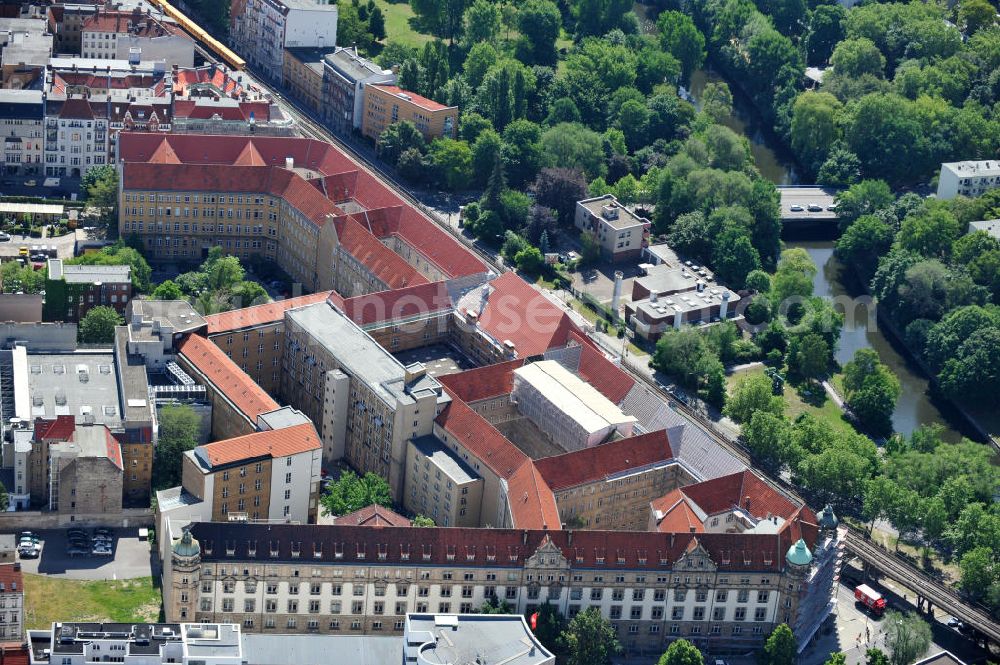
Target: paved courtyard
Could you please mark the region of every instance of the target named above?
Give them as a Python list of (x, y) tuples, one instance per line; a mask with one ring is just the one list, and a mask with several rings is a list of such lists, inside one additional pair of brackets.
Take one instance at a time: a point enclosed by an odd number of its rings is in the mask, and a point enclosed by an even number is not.
[(441, 344), (432, 345), (394, 354), (397, 360), (406, 365), (415, 362), (420, 362), (424, 364), (428, 373), (434, 377), (457, 373), (475, 367), (462, 353), (451, 347)]

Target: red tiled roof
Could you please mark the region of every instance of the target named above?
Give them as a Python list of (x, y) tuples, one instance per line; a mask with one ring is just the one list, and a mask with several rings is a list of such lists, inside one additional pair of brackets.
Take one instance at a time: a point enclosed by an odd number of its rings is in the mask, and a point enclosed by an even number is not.
[[(119, 140), (119, 156), (125, 164), (125, 188), (148, 189), (177, 189), (227, 191), (267, 191), (283, 198), (306, 214), (317, 224), (323, 224), (328, 214), (341, 214), (333, 202), (352, 198), (368, 212), (351, 216), (365, 234), (374, 240), (396, 235), (451, 277), (483, 273), (487, 268), (468, 248), (402, 199), (388, 187), (330, 144), (310, 139), (280, 137), (191, 135), (126, 132)], [(287, 176), (268, 190), (254, 189), (246, 183), (246, 171), (232, 172), (249, 145), (260, 155), (260, 162)], [(135, 174), (130, 173), (137, 165), (154, 161), (183, 164), (190, 173), (137, 169)], [(308, 181), (284, 169), (286, 157), (292, 157), (295, 167), (317, 172), (318, 176)], [(379, 250), (372, 244), (354, 238), (350, 241), (371, 255)], [(427, 281), (405, 278), (390, 284), (390, 288)], [(217, 165), (218, 171), (197, 171), (194, 165)], [(158, 156), (165, 152), (164, 143), (169, 145), (169, 161)]]
[(9, 593), (20, 590), (23, 594), (23, 575), (21, 570), (15, 568), (16, 565), (19, 569), (19, 565), (14, 563), (0, 564), (0, 581), (4, 586), (5, 592)]
[(107, 457), (113, 464), (121, 470), (124, 470), (123, 462), (120, 443), (106, 426), (102, 426), (105, 432)]
[(492, 289), (485, 308), (479, 317), (479, 326), (499, 343), (509, 340), (514, 344), (518, 356), (524, 358), (542, 353), (548, 349), (566, 345), (570, 332), (578, 330), (565, 312), (513, 272), (507, 272), (490, 282)]
[(444, 282), (430, 282), (421, 284), (344, 299), (339, 308), (356, 323), (362, 326), (385, 321), (394, 321), (448, 310), (453, 305)]
[(59, 115), (60, 118), (83, 119), (93, 119), (95, 116), (91, 103), (86, 99), (73, 97), (65, 100), (62, 105)]
[(508, 500), (514, 527), (533, 529), (561, 529), (561, 521), (558, 509), (552, 491), (536, 468), (534, 463), (528, 460), (508, 478)]
[(19, 642), (0, 644), (0, 665), (29, 665), (30, 660), (28, 646)]
[(241, 412), (254, 423), (259, 415), (279, 408), (278, 404), (244, 372), (218, 347), (208, 340), (197, 335), (189, 335), (178, 347), (179, 354), (187, 359), (220, 392)]
[(687, 498), (680, 489), (676, 489), (651, 502), (651, 509), (663, 516), (656, 525), (657, 531), (665, 533), (682, 533), (686, 532), (697, 533), (704, 532), (704, 527), (702, 522), (689, 504)]
[(351, 525), (375, 527), (392, 526), (398, 526), (407, 527), (411, 525), (411, 521), (407, 518), (386, 507), (376, 504), (372, 504), (351, 513), (335, 518), (332, 524), (339, 525)]
[(416, 559), (424, 565), (454, 566), (456, 560), (468, 561), (470, 566), (501, 567), (520, 564), (543, 544), (550, 543), (556, 546), (576, 569), (668, 571), (694, 544), (703, 547), (721, 571), (779, 572), (785, 567), (784, 553), (790, 544), (785, 537), (758, 534), (627, 532), (623, 531), (391, 527), (374, 529), (362, 526), (334, 525), (254, 524), (224, 522), (195, 522), (191, 533), (201, 544), (203, 561), (250, 561), (249, 549), (252, 543), (267, 543), (275, 548), (275, 562), (296, 562), (302, 550), (318, 553), (314, 560), (341, 565), (346, 561), (367, 561), (378, 555), (384, 565), (409, 565)]
[(173, 88), (176, 95), (185, 96), (189, 87), (197, 85), (210, 85), (226, 96), (239, 95), (243, 90), (239, 83), (214, 64), (196, 68), (179, 68), (175, 73), (173, 80)]
[[(760, 520), (772, 514), (789, 520), (797, 511), (799, 507), (751, 471), (747, 470), (688, 486), (681, 489), (701, 510), (710, 515), (730, 510), (737, 506), (741, 507)], [(749, 497), (749, 507), (745, 504)]]
[(62, 415), (52, 419), (36, 418), (34, 425), (34, 437), (36, 441), (47, 440), (51, 440), (68, 441), (72, 436), (75, 430), (75, 418), (71, 415)]
[(339, 242), (353, 257), (362, 263), (381, 281), (390, 289), (395, 289), (429, 282), (419, 271), (382, 243), (365, 229), (352, 216), (336, 219)]
[(556, 491), (602, 479), (615, 474), (672, 459), (673, 453), (665, 430), (659, 431), (623, 439), (563, 454), (536, 460), (535, 464), (550, 487)]
[[(174, 25), (161, 22), (142, 14), (136, 15), (132, 12), (122, 11), (101, 11), (100, 13), (86, 17), (83, 22), (81, 30), (84, 32), (123, 33), (149, 38), (178, 35), (187, 36), (181, 29)], [(129, 23), (134, 23), (130, 30)]]
[(312, 423), (303, 423), (276, 430), (266, 430), (207, 444), (200, 446), (202, 453), (212, 467), (236, 463), (240, 461), (264, 457), (280, 458), (320, 448), (319, 437)]
[(240, 309), (205, 316), (208, 334), (211, 335), (258, 326), (283, 320), (285, 311), (299, 307), (322, 302), (334, 292), (328, 291), (305, 295)]
[(451, 395), (469, 403), (509, 394), (513, 391), (514, 371), (524, 365), (524, 359), (514, 359), (514, 360), (498, 363), (438, 377), (438, 379)]
[(397, 86), (378, 84), (374, 84), (370, 86), (384, 91), (391, 95), (401, 98), (429, 111), (437, 111), (451, 108), (410, 91), (402, 89)]
[(510, 478), (529, 458), (492, 425), (460, 399), (453, 399), (437, 417), (436, 422), (455, 438), (483, 463), (501, 478)]
[[(635, 384), (635, 380), (626, 372), (607, 358), (602, 351), (592, 346), (589, 342), (580, 344), (582, 349), (578, 373), (580, 377), (592, 385), (613, 403), (618, 404), (623, 400)], [(580, 341), (584, 336), (572, 331), (571, 337)]]

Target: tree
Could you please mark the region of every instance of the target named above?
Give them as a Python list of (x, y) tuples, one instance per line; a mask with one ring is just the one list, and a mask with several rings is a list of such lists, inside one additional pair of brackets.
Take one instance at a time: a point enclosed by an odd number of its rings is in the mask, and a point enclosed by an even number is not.
[(846, 655), (843, 653), (834, 653), (825, 661), (824, 665), (846, 665)]
[(419, 514), (418, 513), (411, 521), (412, 526), (417, 527), (432, 527), (437, 526), (432, 518)]
[(173, 487), (180, 485), (183, 456), (185, 452), (193, 449), (199, 444), (201, 427), (201, 418), (193, 408), (187, 405), (166, 405), (158, 409), (158, 436), (153, 467), (153, 488), (157, 490)]
[(680, 62), (682, 82), (686, 84), (690, 81), (691, 74), (702, 65), (706, 57), (705, 48), (705, 37), (698, 29), (690, 17), (678, 11), (667, 11), (661, 13), (657, 21), (657, 26), (660, 32), (660, 41), (662, 49), (672, 54)]
[(605, 665), (611, 662), (611, 657), (621, 651), (621, 646), (617, 638), (617, 632), (608, 620), (603, 618), (598, 608), (590, 607), (571, 620), (560, 636), (560, 641), (565, 647), (567, 665)]
[(342, 473), (338, 480), (329, 484), (326, 492), (321, 498), (324, 515), (340, 516), (360, 509), (373, 504), (388, 507), (392, 507), (391, 490), (387, 481), (380, 476), (369, 471), (362, 477), (349, 470)]
[(911, 614), (903, 614), (893, 611), (888, 611), (883, 622), (886, 634), (885, 643), (889, 651), (891, 665), (908, 665), (923, 655), (931, 644), (931, 630), (929, 625), (919, 616)]
[(9, 494), (6, 488), (2, 482), (0, 482), (0, 513), (5, 512), (8, 510), (10, 502)]
[(716, 123), (721, 123), (732, 114), (733, 106), (733, 97), (728, 84), (723, 81), (706, 83), (701, 96), (701, 110)]
[(904, 249), (929, 258), (943, 258), (950, 253), (952, 244), (958, 237), (960, 233), (960, 226), (954, 215), (942, 208), (923, 209), (906, 217), (902, 223), (897, 238), (899, 245)]
[(793, 248), (783, 251), (777, 269), (771, 283), (771, 297), (775, 305), (780, 306), (790, 298), (809, 298), (813, 292), (813, 279), (817, 271), (817, 267), (805, 250), (801, 248)]
[(461, 36), (463, 26), (464, 12), (469, 0), (411, 0), (411, 5), (425, 32), (429, 32), (440, 38), (453, 41)]
[(866, 658), (865, 665), (891, 665), (887, 655), (879, 649), (874, 648), (872, 649), (868, 649), (866, 653)]
[(991, 586), (1000, 582), (1000, 567), (996, 559), (997, 554), (986, 547), (980, 546), (965, 553), (960, 559), (960, 587), (974, 599), (979, 599), (985, 597)]
[(79, 337), (81, 342), (91, 344), (108, 344), (114, 342), (115, 327), (124, 324), (122, 316), (112, 307), (104, 306), (98, 306), (90, 309), (79, 323)]
[(473, 174), (473, 153), (467, 142), (448, 138), (438, 138), (432, 143), (430, 149), (430, 155), (434, 165), (438, 171), (445, 187), (451, 191), (458, 191), (466, 189), (470, 184)]
[(739, 379), (733, 391), (728, 400), (724, 411), (727, 416), (740, 423), (748, 423), (754, 414), (760, 412), (769, 413), (777, 417), (782, 416), (785, 405), (782, 398), (773, 394), (771, 380), (763, 374), (753, 374)]
[(568, 226), (573, 224), (576, 202), (587, 197), (587, 182), (582, 170), (559, 167), (546, 167), (541, 170), (531, 187), (537, 204), (551, 208), (556, 211), (560, 224)]
[(791, 126), (791, 139), (792, 147), (800, 161), (808, 167), (812, 173), (816, 173), (826, 161), (831, 146), (836, 144), (840, 137), (840, 117), (843, 111), (843, 106), (837, 98), (827, 92), (806, 92), (799, 95), (794, 102)]
[(90, 168), (85, 173), (81, 181), (81, 188), (87, 195), (87, 204), (91, 207), (98, 208), (101, 212), (101, 220), (107, 231), (114, 229), (117, 218), (118, 186), (118, 173), (114, 166), (108, 165), (103, 165)]
[(962, 0), (959, 6), (958, 12), (959, 22), (968, 35), (972, 35), (985, 27), (989, 27), (996, 24), (996, 8), (987, 0)]
[(479, 43), (491, 43), (495, 41), (499, 33), (501, 25), (501, 12), (498, 5), (488, 0), (475, 0), (466, 9), (464, 15), (464, 42), (470, 46)]
[(712, 264), (715, 269), (717, 278), (722, 282), (736, 289), (743, 288), (746, 277), (751, 271), (761, 268), (760, 256), (746, 231), (741, 228), (730, 227), (723, 230), (717, 239), (712, 256)]
[(860, 161), (854, 153), (848, 150), (843, 144), (839, 143), (830, 149), (826, 160), (820, 168), (817, 174), (817, 182), (823, 186), (834, 187), (847, 187), (858, 182), (860, 175)]
[(886, 182), (879, 180), (865, 180), (850, 186), (847, 190), (840, 193), (835, 197), (838, 218), (845, 228), (863, 215), (872, 214), (891, 205), (896, 200), (889, 186)]
[(703, 665), (704, 661), (701, 651), (691, 643), (684, 639), (678, 639), (670, 644), (667, 649), (661, 656), (657, 665)]
[(553, 653), (561, 656), (564, 648), (561, 637), (566, 627), (566, 620), (560, 613), (557, 607), (549, 602), (546, 602), (536, 609), (538, 615), (536, 619), (535, 635), (540, 642)]
[(995, 400), (996, 393), (1000, 388), (1000, 328), (986, 328), (975, 332), (959, 346), (957, 356), (947, 360), (938, 376), (943, 392), (956, 399), (966, 399), (973, 402), (988, 404)]
[(494, 596), (486, 600), (479, 609), (479, 613), (484, 614), (512, 614), (516, 613), (513, 607), (504, 600)]
[(378, 6), (374, 6), (369, 9), (368, 28), (374, 40), (380, 41), (385, 40), (387, 36), (385, 22), (385, 17), (381, 9)]
[(809, 64), (816, 66), (822, 66), (828, 61), (836, 45), (843, 39), (845, 34), (843, 23), (846, 16), (846, 11), (843, 6), (837, 4), (829, 5), (824, 4), (815, 8), (812, 13), (806, 44), (807, 57)]
[(183, 293), (178, 285), (172, 280), (168, 279), (158, 285), (151, 295), (152, 298), (158, 300), (177, 300), (182, 299)]
[[(495, 47), (490, 43), (484, 41), (473, 44), (463, 64), (464, 76), (471, 87), (475, 89), (480, 86), (487, 72), (497, 63), (499, 56)], [(474, 140), (474, 137), (465, 136), (464, 134), (468, 119), (463, 115), (461, 125), (464, 140)], [(488, 121), (482, 128), (493, 126)], [(478, 113), (472, 115), (482, 118)]]
[(555, 66), (557, 59), (555, 44), (559, 36), (562, 20), (558, 6), (549, 0), (528, 0), (518, 9), (518, 29), (521, 35), (517, 48), (519, 59), (528, 64)]
[(589, 230), (585, 230), (580, 234), (581, 254), (580, 262), (585, 265), (589, 265), (595, 263), (600, 259), (601, 251), (601, 247), (600, 243), (593, 232)]
[(531, 246), (520, 250), (515, 256), (514, 261), (519, 271), (532, 275), (538, 274), (545, 264), (544, 257), (541, 252), (537, 247)]
[(541, 128), (535, 123), (524, 119), (511, 122), (503, 132), (503, 144), (501, 152), (503, 160), (506, 177), (512, 187), (521, 188), (535, 178), (543, 164), (544, 160)]
[(756, 460), (764, 467), (771, 470), (780, 470), (784, 465), (792, 462), (796, 456), (790, 437), (790, 425), (785, 418), (768, 411), (753, 412), (749, 421), (744, 423), (742, 429), (742, 434), (744, 441)]
[(842, 40), (835, 48), (831, 57), (831, 64), (838, 75), (856, 79), (866, 75), (882, 77), (885, 66), (885, 59), (878, 47), (869, 39), (861, 37)]
[(606, 173), (602, 139), (599, 134), (579, 123), (562, 123), (547, 130), (541, 138), (541, 143), (547, 165), (582, 170), (588, 179), (593, 179)]
[(830, 349), (825, 339), (817, 334), (811, 333), (804, 336), (800, 342), (797, 361), (797, 369), (804, 378), (817, 380), (826, 375), (830, 357)]
[(845, 138), (849, 147), (860, 159), (863, 174), (870, 176), (877, 175), (893, 183), (901, 184), (917, 179), (929, 169), (933, 162), (927, 135), (922, 123), (923, 116), (916, 103), (894, 94), (867, 94), (852, 104), (845, 128)]
[(839, 261), (857, 271), (861, 282), (867, 284), (877, 268), (879, 258), (887, 253), (892, 244), (894, 237), (893, 229), (881, 219), (873, 215), (863, 215), (850, 225), (837, 241), (835, 252)]
[(391, 165), (395, 166), (403, 152), (411, 148), (416, 149), (422, 153), (426, 150), (426, 143), (422, 134), (413, 123), (407, 120), (403, 120), (392, 124), (379, 135), (376, 145), (376, 151), (379, 156)]
[(797, 646), (795, 638), (787, 624), (781, 623), (770, 635), (765, 643), (761, 659), (762, 665), (795, 665), (797, 657)]
[(507, 58), (499, 61), (487, 71), (476, 93), (476, 105), (483, 116), (489, 119), (497, 130), (501, 131), (514, 120), (524, 117), (527, 113), (529, 97), (533, 95), (536, 88), (536, 78), (532, 70), (516, 60)]
[(582, 36), (593, 35), (602, 35), (616, 28), (622, 27), (625, 14), (631, 10), (632, 6), (628, 0), (573, 0), (570, 4), (573, 16), (577, 19), (577, 33)]
[(844, 366), (844, 386), (848, 405), (864, 426), (879, 435), (888, 435), (892, 433), (892, 416), (901, 390), (899, 381), (889, 368), (880, 362), (877, 352), (867, 347), (856, 351), (853, 359)]
[(92, 252), (67, 261), (68, 264), (83, 265), (129, 265), (131, 269), (131, 278), (134, 288), (140, 292), (147, 292), (150, 287), (150, 278), (153, 270), (140, 252), (132, 247), (127, 246), (119, 239), (115, 244), (104, 247), (100, 252)]

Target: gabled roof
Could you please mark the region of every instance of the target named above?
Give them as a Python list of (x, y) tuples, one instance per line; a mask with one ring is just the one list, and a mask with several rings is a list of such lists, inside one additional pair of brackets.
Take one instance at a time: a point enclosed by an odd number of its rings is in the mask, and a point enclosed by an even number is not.
[(771, 515), (776, 515), (787, 520), (795, 514), (799, 507), (751, 471), (747, 470), (688, 486), (681, 490), (708, 516), (730, 510), (737, 506), (744, 509), (756, 518), (761, 519)]
[(366, 230), (351, 216), (335, 219), (339, 242), (346, 251), (363, 264), (381, 281), (390, 289), (395, 289), (429, 282), (422, 274)]
[(563, 454), (536, 460), (535, 464), (552, 490), (557, 491), (573, 487), (658, 463), (664, 463), (674, 458), (666, 430), (655, 432), (631, 437)]
[(441, 383), (451, 395), (469, 403), (510, 394), (513, 390), (514, 370), (524, 365), (524, 359), (515, 359), (508, 361), (484, 366), (438, 377)]
[(372, 504), (353, 512), (334, 518), (333, 525), (349, 525), (374, 527), (393, 526), (409, 527), (412, 521), (387, 507), (376, 504)]
[(403, 89), (393, 85), (374, 84), (369, 87), (374, 87), (402, 100), (407, 101), (428, 111), (433, 112), (452, 108), (412, 92)]
[(266, 430), (203, 445), (196, 450), (196, 455), (213, 468), (264, 457), (279, 458), (319, 449), (320, 445), (319, 437), (312, 423), (305, 423), (275, 430)]
[(514, 527), (532, 529), (561, 529), (561, 520), (553, 493), (533, 463), (529, 459), (520, 466), (508, 480), (508, 502)]
[(325, 291), (276, 301), (269, 303), (229, 311), (206, 316), (207, 330), (209, 336), (277, 322), (282, 320), (285, 312), (291, 309), (324, 301), (334, 292)]
[(629, 374), (609, 360), (602, 351), (594, 347), (591, 341), (581, 334), (575, 331), (570, 331), (570, 337), (581, 344), (581, 355), (578, 370), (579, 376), (592, 385), (613, 403), (620, 404), (632, 388), (636, 382)]
[(665, 533), (681, 533), (685, 532), (696, 533), (705, 532), (702, 519), (689, 503), (687, 498), (680, 489), (675, 489), (667, 494), (654, 500), (651, 504), (651, 508), (658, 519), (656, 526), (657, 531)]
[(437, 417), (435, 421), (482, 462), (501, 478), (510, 478), (529, 458), (484, 418), (459, 399), (453, 399)]
[(226, 355), (218, 346), (206, 339), (197, 335), (189, 335), (178, 347), (179, 354), (185, 358), (221, 393), (243, 414), (253, 423), (260, 414), (278, 409), (279, 405)]
[(411, 318), (430, 315), (451, 309), (453, 305), (444, 281), (416, 284), (411, 286), (344, 299), (341, 304), (335, 304), (352, 320), (361, 326), (390, 321), (400, 321)]
[(507, 272), (491, 281), (488, 285), (491, 289), (486, 305), (479, 317), (479, 326), (499, 343), (509, 340), (514, 344), (518, 357), (524, 358), (542, 353), (551, 348), (566, 345), (570, 332), (578, 330), (567, 314), (540, 292), (526, 282), (514, 272)]

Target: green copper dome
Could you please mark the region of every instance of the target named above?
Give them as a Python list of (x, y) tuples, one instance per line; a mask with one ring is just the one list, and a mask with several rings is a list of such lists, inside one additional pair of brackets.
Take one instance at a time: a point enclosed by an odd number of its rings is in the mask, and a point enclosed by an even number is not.
[(821, 529), (830, 530), (837, 528), (839, 522), (831, 506), (828, 503), (818, 515), (818, 525)]
[(200, 546), (197, 540), (192, 537), (189, 529), (184, 529), (182, 537), (173, 547), (174, 554), (183, 557), (193, 557), (200, 554)]
[(812, 556), (805, 542), (800, 538), (795, 544), (790, 547), (786, 555), (786, 559), (789, 564), (801, 566), (806, 566), (810, 564), (812, 560)]

